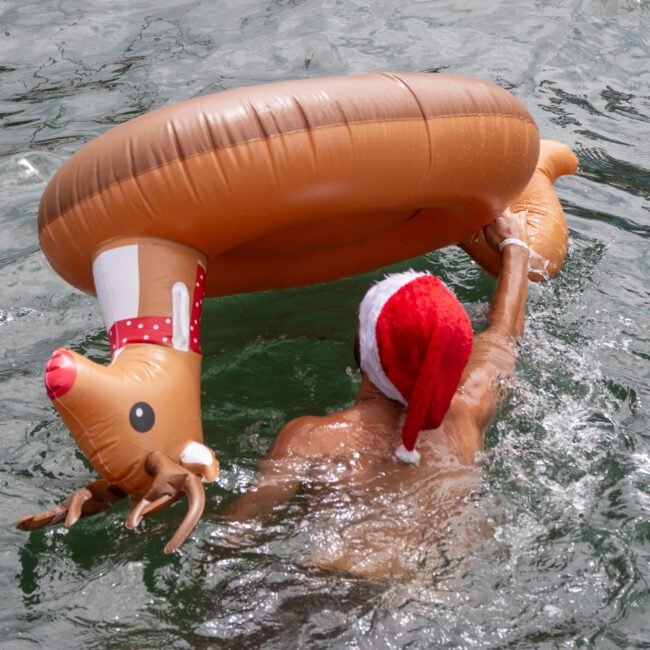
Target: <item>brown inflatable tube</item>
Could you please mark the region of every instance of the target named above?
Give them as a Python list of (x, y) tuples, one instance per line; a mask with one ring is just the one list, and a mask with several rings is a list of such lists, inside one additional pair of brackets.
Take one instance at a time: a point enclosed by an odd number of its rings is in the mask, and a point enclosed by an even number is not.
[(94, 294), (91, 263), (99, 246), (116, 238), (147, 236), (182, 243), (205, 255), (209, 271), (206, 294), (211, 296), (315, 283), (364, 272), (458, 242), (487, 223), (522, 191), (534, 171), (539, 149), (539, 132), (525, 106), (504, 89), (484, 81), (445, 74), (385, 74), (311, 79), (230, 90), (163, 108), (114, 128), (83, 148), (63, 165), (47, 187), (40, 204), (39, 229), (42, 248), (56, 271), (77, 288)]
[[(535, 171), (527, 186), (509, 207), (512, 212), (527, 211), (529, 243), (531, 248), (529, 279), (535, 281), (544, 280), (554, 276), (561, 268), (567, 253), (568, 239), (568, 231), (562, 207), (553, 190), (553, 184), (559, 176), (576, 173), (578, 166), (577, 158), (566, 145), (555, 141), (542, 140), (539, 158)], [(490, 273), (495, 276), (499, 273), (501, 266), (501, 255), (486, 242), (483, 231), (480, 230), (460, 244), (471, 257)]]

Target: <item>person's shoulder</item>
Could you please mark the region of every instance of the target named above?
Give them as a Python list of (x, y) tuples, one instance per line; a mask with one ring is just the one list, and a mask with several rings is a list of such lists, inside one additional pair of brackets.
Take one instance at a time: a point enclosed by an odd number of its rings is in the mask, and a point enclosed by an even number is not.
[(280, 432), (273, 449), (283, 455), (326, 455), (330, 453), (340, 437), (345, 435), (349, 426), (346, 416), (346, 411), (320, 416), (301, 416), (286, 423)]
[(279, 437), (290, 439), (303, 436), (310, 432), (321, 423), (323, 417), (306, 415), (295, 418), (287, 422), (280, 431)]
[(312, 441), (315, 429), (322, 425), (323, 418), (318, 416), (302, 416), (291, 420), (284, 425), (277, 437), (274, 446), (274, 453), (285, 456), (294, 455), (309, 455), (310, 450), (313, 445)]

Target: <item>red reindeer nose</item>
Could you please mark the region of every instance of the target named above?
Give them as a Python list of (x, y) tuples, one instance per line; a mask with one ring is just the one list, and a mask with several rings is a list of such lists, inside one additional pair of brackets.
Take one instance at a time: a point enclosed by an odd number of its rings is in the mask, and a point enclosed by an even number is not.
[(52, 401), (62, 396), (68, 392), (74, 385), (77, 373), (76, 363), (73, 356), (69, 351), (62, 349), (57, 349), (53, 354), (46, 366), (45, 377), (45, 385), (48, 396)]

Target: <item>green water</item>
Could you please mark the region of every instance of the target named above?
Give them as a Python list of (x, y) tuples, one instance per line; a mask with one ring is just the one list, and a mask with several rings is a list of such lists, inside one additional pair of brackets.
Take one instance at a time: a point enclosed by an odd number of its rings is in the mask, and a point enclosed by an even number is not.
[[(649, 304), (650, 6), (646, 0), (538, 2), (378, 1), (195, 1), (37, 2), (6, 0), (0, 6), (0, 472), (1, 647), (175, 648), (230, 647), (235, 648), (650, 647), (650, 435), (647, 427), (650, 386)], [(206, 442), (217, 451), (223, 468), (219, 485), (208, 490), (206, 512), (191, 540), (176, 555), (164, 556), (161, 549), (184, 512), (181, 504), (146, 521), (137, 532), (125, 530), (126, 504), (67, 530), (62, 527), (27, 535), (11, 526), (21, 515), (48, 508), (94, 477), (46, 398), (42, 380), (44, 365), (55, 347), (68, 346), (103, 362), (110, 358), (96, 300), (72, 290), (49, 267), (38, 247), (35, 210), (47, 179), (78, 147), (115, 124), (170, 102), (239, 85), (319, 75), (379, 70), (444, 70), (487, 78), (508, 88), (526, 103), (545, 137), (563, 140), (579, 154), (581, 172), (557, 184), (570, 226), (571, 247), (564, 272), (549, 285), (531, 287), (528, 324), (512, 395), (490, 430), (481, 466), (483, 489), (479, 505), (494, 527), (494, 535), (476, 550), (469, 567), (447, 566), (424, 581), (377, 586), (315, 571), (307, 563), (309, 544), (318, 539), (303, 496), (295, 499), (252, 545), (239, 553), (222, 548), (219, 508), (249, 485), (256, 465), (285, 421), (300, 414), (329, 412), (351, 403), (358, 378), (352, 368), (351, 346), (357, 303), (378, 272), (321, 286), (210, 301), (203, 314), (203, 413)], [(480, 329), (494, 283), (459, 251), (447, 248), (396, 268), (430, 269), (453, 287)]]

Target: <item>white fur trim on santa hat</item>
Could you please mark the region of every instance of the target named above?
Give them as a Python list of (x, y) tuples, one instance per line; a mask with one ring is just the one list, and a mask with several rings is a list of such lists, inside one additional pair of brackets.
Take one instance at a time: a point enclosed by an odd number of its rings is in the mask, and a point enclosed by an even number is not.
[(361, 369), (367, 373), (370, 379), (377, 388), (389, 398), (397, 401), (406, 406), (407, 402), (400, 392), (389, 379), (384, 372), (379, 356), (376, 335), (376, 328), (378, 317), (389, 298), (405, 285), (418, 278), (429, 274), (410, 270), (405, 272), (388, 275), (370, 288), (362, 300), (359, 311), (359, 341)]
[(418, 451), (414, 449), (412, 451), (408, 451), (402, 443), (395, 451), (395, 455), (397, 459), (404, 463), (418, 465), (421, 457)]

